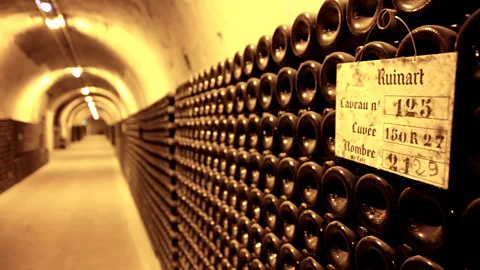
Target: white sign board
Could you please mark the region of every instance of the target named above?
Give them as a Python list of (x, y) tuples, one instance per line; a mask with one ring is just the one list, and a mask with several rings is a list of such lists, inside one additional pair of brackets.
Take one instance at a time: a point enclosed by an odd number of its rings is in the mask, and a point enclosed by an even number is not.
[(336, 125), (336, 134), (335, 151), (338, 156), (406, 177), (443, 188), (448, 189), (452, 126), (457, 58), (456, 52), (433, 55), (339, 64), (337, 70)]

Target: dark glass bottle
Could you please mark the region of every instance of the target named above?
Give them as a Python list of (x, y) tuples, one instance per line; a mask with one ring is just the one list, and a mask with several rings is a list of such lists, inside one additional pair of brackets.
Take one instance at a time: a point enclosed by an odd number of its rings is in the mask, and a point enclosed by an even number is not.
[(295, 202), (297, 201), (298, 195), (295, 187), (296, 183), (296, 179), (297, 173), (300, 163), (296, 160), (290, 157), (285, 157), (279, 162), (278, 167), (278, 173), (277, 175), (280, 179), (281, 190), (281, 194), (287, 198), (285, 199)]
[(225, 105), (224, 101), (226, 93), (226, 88), (220, 88), (219, 90), (218, 88), (217, 101), (217, 114), (222, 115), (224, 114), (226, 110), (225, 109)]
[(229, 85), (233, 83), (234, 81), (234, 74), (233, 74), (235, 69), (234, 60), (233, 58), (227, 58), (225, 61), (224, 65), (225, 69), (224, 77), (223, 81), (224, 85)]
[(280, 182), (277, 178), (278, 167), (279, 159), (275, 156), (271, 154), (265, 156), (263, 160), (261, 173), (260, 176), (260, 184), (258, 188), (263, 189), (275, 194), (279, 194)]
[(384, 233), (389, 227), (393, 218), (394, 212), (396, 194), (394, 189), (385, 179), (373, 174), (366, 174), (357, 181), (354, 192), (354, 204), (357, 216), (363, 226), (370, 231), (377, 233)]
[(403, 263), (400, 269), (401, 270), (443, 270), (445, 269), (430, 259), (419, 255), (417, 255), (409, 258)]
[[(329, 105), (334, 107), (336, 103), (336, 96), (337, 68), (337, 64), (352, 62), (354, 61), (354, 56), (343, 52), (335, 52), (328, 55), (324, 60), (321, 70), (319, 84), (323, 98)], [(327, 2), (336, 2), (335, 0), (331, 0)]]
[(467, 207), (462, 214), (461, 219), (461, 235), (460, 233), (461, 240), (458, 241), (462, 246), (463, 261), (464, 269), (476, 269), (480, 268), (480, 263), (478, 259), (478, 254), (480, 254), (480, 247), (478, 244), (480, 241), (480, 233), (478, 229), (480, 228), (480, 197), (470, 203)]
[(313, 111), (309, 111), (302, 114), (298, 120), (297, 125), (297, 142), (301, 152), (305, 156), (324, 156), (324, 153), (321, 140), (322, 136), (322, 131), (323, 115)]
[(421, 184), (417, 184), (403, 190), (398, 200), (398, 221), (400, 225), (400, 229), (407, 240), (413, 247), (422, 252), (429, 253), (433, 253), (437, 252), (444, 247), (447, 241), (447, 235), (450, 228), (453, 211), (450, 210), (445, 199), (445, 195), (435, 188)]
[(216, 82), (216, 86), (212, 88), (218, 88), (223, 86), (225, 81), (226, 71), (226, 69), (225, 62), (220, 61), (217, 65), (216, 67), (217, 73)]
[(271, 52), (272, 40), (270, 36), (266, 35), (260, 37), (256, 47), (256, 58), (255, 56), (257, 66), (259, 71), (262, 72), (270, 71), (274, 70), (276, 65), (271, 56)]
[(209, 74), (209, 89), (214, 89), (216, 86), (217, 80), (216, 82), (219, 72), (219, 70), (218, 70), (216, 65), (214, 65), (210, 67)]
[(247, 176), (246, 183), (252, 186), (255, 185), (255, 187), (258, 186), (260, 179), (260, 175), (263, 162), (263, 155), (255, 151), (251, 151), (247, 162)]
[(278, 229), (277, 215), (279, 211), (278, 212), (280, 205), (280, 201), (275, 195), (271, 194), (267, 194), (264, 198), (263, 204), (264, 206), (264, 216), (263, 214), (264, 223), (268, 229), (272, 232), (276, 233)]
[(250, 265), (250, 269), (253, 270), (263, 270), (267, 269), (263, 263), (262, 263), (260, 259), (257, 258), (257, 259), (252, 260), (252, 261)]
[(258, 89), (258, 102), (263, 110), (266, 111), (276, 110), (278, 108), (278, 104), (276, 98), (275, 99), (276, 93), (275, 95), (277, 84), (277, 75), (272, 73), (264, 73), (260, 78)]
[(222, 95), (225, 112), (227, 114), (233, 114), (233, 113), (235, 109), (236, 91), (236, 87), (232, 85), (230, 85), (225, 89), (225, 93)]
[(278, 124), (278, 129), (277, 129), (279, 144), (280, 151), (285, 153), (289, 155), (296, 155), (298, 152), (297, 137), (296, 128), (298, 120), (297, 116), (291, 113), (284, 113), (279, 117)]
[(379, 41), (374, 41), (368, 43), (364, 46), (358, 48), (355, 55), (355, 61), (365, 61), (383, 59), (394, 58), (397, 52), (397, 48), (385, 42)]
[(260, 133), (260, 138), (261, 144), (264, 150), (267, 150), (271, 152), (276, 152), (277, 144), (277, 133), (278, 119), (275, 115), (268, 113), (264, 113), (262, 116), (261, 126)]
[(243, 54), (243, 73), (244, 73), (246, 77), (250, 77), (255, 76), (256, 73), (258, 73), (258, 69), (256, 61), (256, 56), (257, 54), (256, 49), (256, 45), (254, 44), (250, 44), (246, 46), (246, 47)]
[(290, 41), (292, 50), (295, 55), (300, 58), (311, 58), (319, 55), (318, 44), (315, 32), (316, 18), (316, 14), (312, 13), (300, 13), (296, 18), (292, 26), (291, 35)]
[(237, 202), (238, 198), (237, 197), (238, 181), (231, 179), (230, 179), (228, 183), (228, 194), (227, 201), (228, 205), (232, 208), (232, 210), (236, 208), (237, 206)]
[(226, 176), (234, 178), (233, 177), (235, 176), (236, 168), (236, 162), (238, 151), (234, 148), (233, 147), (228, 149), (226, 157)]
[(324, 267), (313, 258), (311, 257), (305, 257), (300, 264), (300, 270), (324, 270)]
[(278, 263), (277, 264), (278, 259), (277, 257), (279, 253), (282, 243), (280, 239), (273, 233), (267, 233), (264, 237), (262, 243), (262, 252), (263, 262), (264, 262), (267, 269), (277, 269)]
[(231, 263), (233, 267), (238, 268), (239, 259), (238, 256), (241, 246), (239, 242), (237, 240), (233, 239), (234, 240), (231, 240), (228, 247), (229, 249), (229, 260)]
[(333, 221), (326, 226), (324, 236), (325, 250), (327, 254), (327, 258), (330, 263), (338, 270), (342, 270), (351, 269), (354, 264), (354, 251), (355, 245), (357, 241), (357, 237), (354, 232), (345, 225), (337, 221)]
[(323, 96), (319, 87), (319, 80), (320, 80), (322, 64), (315, 61), (309, 60), (301, 64), (298, 71), (296, 81), (296, 93), (299, 101), (302, 106), (307, 107), (317, 107), (322, 104), (324, 104)]
[(325, 154), (328, 158), (335, 159), (335, 134), (336, 130), (335, 125), (336, 114), (335, 110), (330, 110), (324, 117), (322, 122), (321, 131), (321, 135), (320, 142), (324, 151)]
[(395, 250), (391, 248), (388, 244), (384, 242), (380, 239), (374, 236), (366, 236), (359, 241), (356, 247), (355, 252), (355, 262), (357, 270), (382, 269), (389, 270), (393, 270), (397, 269), (395, 261), (396, 255)]
[(226, 131), (227, 137), (226, 144), (230, 146), (234, 146), (235, 142), (236, 135), (235, 133), (237, 125), (237, 119), (232, 115), (230, 115), (227, 120)]
[(346, 9), (348, 0), (326, 0), (322, 5), (317, 15), (315, 30), (317, 39), (320, 47), (323, 49), (324, 54), (331, 52), (335, 50), (340, 51), (353, 52), (356, 47), (364, 43), (363, 39), (355, 36), (349, 30), (346, 20)]
[(458, 67), (466, 78), (471, 78), (475, 80), (480, 80), (480, 38), (478, 34), (478, 30), (480, 29), (480, 9), (479, 9), (471, 15), (470, 15), (466, 22), (464, 23), (459, 32), (456, 40), (455, 49), (458, 53), (458, 60), (459, 62)]
[(255, 114), (250, 114), (248, 120), (248, 145), (253, 149), (257, 149), (257, 151), (261, 151), (261, 144), (259, 143), (260, 131), (261, 117)]
[(237, 268), (241, 270), (249, 270), (250, 268), (250, 262), (252, 258), (252, 256), (248, 249), (242, 247), (238, 253), (238, 264)]
[(248, 112), (253, 113), (258, 112), (260, 107), (259, 100), (258, 102), (260, 80), (257, 78), (250, 78), (247, 83), (246, 92), (246, 105)]
[(412, 43), (411, 34), (414, 37), (417, 55), (425, 55), (442, 53), (454, 51), (455, 41), (457, 36), (456, 32), (448, 28), (436, 25), (425, 25), (415, 29), (403, 39), (399, 45), (396, 55), (396, 57), (407, 56), (414, 56), (415, 54), (414, 48)]
[(293, 243), (296, 244), (297, 230), (298, 221), (300, 214), (300, 210), (295, 204), (290, 201), (285, 201), (280, 204), (278, 215), (278, 223), (280, 227), (279, 230), (281, 233), (283, 242)]
[(300, 243), (299, 245), (305, 250), (308, 255), (315, 257), (321, 257), (322, 248), (323, 244), (324, 228), (326, 225), (326, 223), (320, 215), (311, 210), (306, 210), (300, 214), (298, 225), (298, 235)]
[(235, 56), (234, 56), (232, 65), (233, 67), (233, 73), (232, 71), (233, 76), (233, 80), (239, 82), (237, 81), (242, 81), (246, 76), (244, 73), (244, 57), (243, 52), (239, 52), (236, 52)]
[(236, 85), (235, 89), (234, 104), (235, 110), (238, 114), (242, 114), (246, 109), (245, 108), (246, 99), (247, 95), (246, 90), (247, 92), (247, 84), (244, 82), (238, 82)]
[(261, 225), (257, 223), (253, 223), (250, 227), (249, 234), (249, 243), (248, 245), (249, 249), (253, 255), (257, 258), (261, 258), (262, 252), (262, 243), (265, 233), (265, 231)]
[(247, 142), (248, 128), (248, 119), (244, 116), (242, 115), (238, 116), (236, 123), (237, 122), (235, 131), (236, 137), (235, 135), (236, 140), (235, 143), (236, 147), (241, 148), (247, 148), (248, 146)]
[(297, 185), (299, 195), (302, 201), (310, 208), (318, 208), (319, 199), (320, 193), (319, 189), (324, 172), (324, 167), (312, 161), (309, 161), (304, 163), (299, 167), (297, 175), (297, 180), (296, 187)]
[(295, 109), (298, 105), (298, 98), (296, 92), (296, 84), (297, 70), (289, 67), (284, 67), (278, 72), (277, 77), (277, 88), (275, 93), (277, 101), (280, 107), (284, 110), (290, 110)]
[(237, 190), (237, 208), (239, 212), (245, 215), (247, 214), (249, 207), (249, 199), (250, 189), (244, 182), (240, 182), (238, 187)]
[(239, 218), (238, 223), (238, 237), (237, 239), (242, 246), (248, 246), (249, 240), (249, 233), (252, 222), (245, 216), (243, 216)]
[(291, 45), (291, 26), (287, 25), (279, 25), (275, 30), (272, 36), (271, 52), (271, 56), (276, 65), (281, 68), (287, 66), (296, 67), (298, 64), (298, 59), (294, 54)]
[(279, 252), (278, 264), (277, 266), (281, 269), (298, 269), (301, 261), (303, 257), (301, 252), (296, 249), (292, 244), (287, 243), (287, 244), (282, 245)]
[(353, 200), (353, 193), (356, 180), (355, 176), (346, 168), (339, 166), (335, 166), (330, 168), (324, 173), (321, 184), (321, 191), (325, 209), (328, 213), (332, 214), (334, 218), (343, 219), (347, 218), (352, 210)]
[(348, 27), (351, 33), (357, 36), (366, 36), (371, 29), (376, 26), (377, 18), (378, 15), (381, 10), (387, 7), (387, 0), (370, 0), (366, 1), (360, 0), (349, 0), (347, 4), (346, 13), (346, 19)]

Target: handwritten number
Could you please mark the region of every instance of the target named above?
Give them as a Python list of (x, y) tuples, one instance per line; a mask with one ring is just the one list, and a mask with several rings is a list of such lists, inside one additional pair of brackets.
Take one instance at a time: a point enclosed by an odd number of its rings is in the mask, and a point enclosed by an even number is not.
[(432, 161), (429, 162), (429, 167), (430, 171), (434, 171), (435, 172), (431, 172), (430, 175), (431, 176), (436, 176), (438, 173), (438, 166), (436, 162)]

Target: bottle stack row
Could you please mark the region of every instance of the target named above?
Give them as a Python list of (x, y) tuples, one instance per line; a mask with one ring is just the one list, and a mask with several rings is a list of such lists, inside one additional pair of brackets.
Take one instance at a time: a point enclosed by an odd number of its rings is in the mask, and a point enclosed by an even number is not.
[(154, 104), (123, 121), (112, 131), (115, 143), (124, 174), (129, 184), (132, 193), (149, 235), (154, 250), (162, 265), (167, 269), (178, 269), (178, 255), (177, 246), (178, 240), (177, 225), (178, 221), (177, 212), (178, 203), (176, 191), (177, 185), (175, 174), (175, 166), (174, 153), (175, 149), (174, 136), (175, 129), (173, 121), (174, 111), (173, 96), (167, 96)]
[[(250, 44), (230, 58), (192, 76), (178, 88), (175, 98), (176, 148), (175, 154), (179, 204), (178, 210), (179, 264), (181, 269), (475, 269), (480, 267), (475, 255), (480, 251), (476, 245), (480, 237), (477, 227), (479, 222), (480, 192), (471, 188), (478, 179), (475, 147), (459, 150), (462, 140), (454, 144), (455, 182), (448, 191), (336, 157), (335, 150), (336, 64), (408, 56), (434, 54), (457, 51), (459, 57), (456, 98), (462, 105), (454, 114), (461, 119), (479, 119), (477, 109), (480, 103), (476, 93), (465, 94), (465, 86), (478, 86), (479, 77), (478, 39), (474, 33), (480, 29), (478, 4), (463, 3), (455, 7), (443, 1), (425, 1), (414, 6), (402, 0), (368, 2), (357, 0), (342, 1), (326, 0), (317, 13), (301, 13), (291, 25), (281, 25), (269, 36), (262, 36), (256, 44)], [(457, 138), (467, 138), (474, 129), (465, 125)], [(410, 34), (398, 18), (402, 19), (413, 30)], [(476, 122), (468, 120), (453, 123), (458, 126)], [(478, 138), (470, 137), (470, 145), (478, 145)]]

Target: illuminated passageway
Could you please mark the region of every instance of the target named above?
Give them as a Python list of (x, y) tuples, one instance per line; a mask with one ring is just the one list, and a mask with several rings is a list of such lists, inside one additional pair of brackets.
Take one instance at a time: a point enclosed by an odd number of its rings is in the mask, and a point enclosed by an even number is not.
[(134, 270), (145, 269), (160, 269), (137, 210), (121, 171), (113, 149), (104, 136), (88, 136), (82, 141), (72, 145), (66, 150), (53, 152), (50, 163), (18, 184), (0, 195), (0, 263), (0, 268), (12, 270), (23, 269), (63, 269), (130, 269)]

